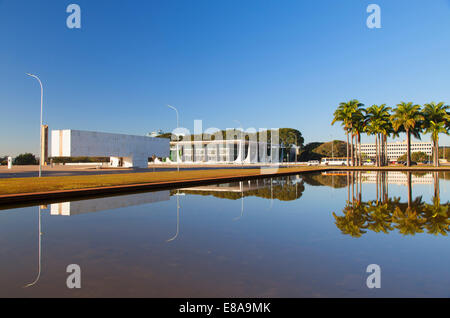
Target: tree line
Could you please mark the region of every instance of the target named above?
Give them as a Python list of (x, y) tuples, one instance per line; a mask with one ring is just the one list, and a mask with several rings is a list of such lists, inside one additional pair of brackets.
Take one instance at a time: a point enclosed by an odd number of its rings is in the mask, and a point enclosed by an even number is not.
[(411, 135), (420, 140), (422, 133), (430, 134), (433, 145), (433, 160), (434, 166), (439, 166), (439, 134), (445, 134), (449, 135), (450, 121), (450, 114), (449, 110), (450, 106), (446, 105), (442, 102), (437, 103), (433, 102), (421, 106), (410, 102), (402, 102), (393, 107), (386, 106), (386, 104), (378, 105), (373, 105), (364, 109), (364, 104), (355, 99), (348, 102), (342, 102), (335, 111), (333, 119), (331, 123), (333, 126), (336, 122), (340, 122), (346, 134), (347, 140), (347, 165), (349, 165), (349, 157), (352, 166), (361, 165), (362, 160), (361, 155), (361, 135), (375, 136), (376, 160), (376, 166), (383, 166), (388, 164), (387, 151), (387, 138), (392, 137), (396, 138), (402, 133), (406, 134), (407, 149), (406, 156), (407, 167), (411, 165)]

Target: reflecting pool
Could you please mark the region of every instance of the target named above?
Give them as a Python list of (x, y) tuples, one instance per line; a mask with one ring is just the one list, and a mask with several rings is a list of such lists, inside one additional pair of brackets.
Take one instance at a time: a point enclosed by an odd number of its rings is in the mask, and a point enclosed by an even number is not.
[[(450, 173), (350, 172), (331, 172), (221, 184), (45, 204), (0, 210), (0, 297), (319, 297), (450, 297), (450, 247), (447, 235), (449, 230)], [(70, 274), (66, 270), (69, 264), (78, 264), (81, 270), (81, 288), (68, 289), (66, 282)], [(381, 267), (381, 288), (367, 288), (366, 281), (369, 275), (366, 270), (371, 263)]]

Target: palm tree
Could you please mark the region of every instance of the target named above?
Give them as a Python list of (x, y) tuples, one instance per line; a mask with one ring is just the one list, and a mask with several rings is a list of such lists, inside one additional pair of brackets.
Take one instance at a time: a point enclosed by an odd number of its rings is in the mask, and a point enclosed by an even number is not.
[(420, 128), (424, 119), (424, 117), (420, 110), (420, 105), (415, 105), (411, 102), (406, 103), (402, 102), (392, 111), (394, 112), (391, 118), (393, 128), (397, 133), (401, 128), (405, 131), (407, 139), (407, 166), (409, 167), (411, 163), (411, 153), (410, 149), (411, 143), (411, 133), (416, 137), (420, 138)]
[(334, 123), (338, 121), (343, 122), (341, 124), (346, 132), (347, 138), (347, 167), (349, 164), (348, 160), (349, 156), (349, 133), (352, 133), (351, 149), (352, 165), (354, 165), (353, 154), (353, 122), (355, 113), (359, 112), (364, 105), (357, 100), (353, 99), (348, 102), (341, 102), (338, 107), (334, 113), (334, 117), (331, 124), (334, 125)]
[(376, 158), (377, 166), (380, 166), (382, 162), (382, 157), (386, 155), (386, 151), (381, 149), (386, 145), (387, 137), (391, 132), (392, 128), (390, 122), (390, 112), (391, 108), (386, 106), (386, 103), (381, 105), (373, 105), (366, 110), (366, 125), (365, 130), (368, 135), (375, 135), (376, 151)]
[(364, 131), (365, 127), (365, 119), (364, 110), (359, 108), (353, 114), (352, 119), (352, 123), (354, 134), (356, 138), (357, 154), (355, 160), (358, 166), (361, 165), (362, 160), (361, 151), (361, 133)]
[(424, 124), (424, 128), (426, 133), (431, 133), (431, 138), (433, 142), (434, 153), (433, 159), (435, 167), (439, 166), (439, 134), (442, 133), (448, 134), (448, 129), (444, 126), (447, 126), (449, 121), (450, 117), (447, 112), (450, 106), (446, 105), (442, 102), (438, 103), (438, 104), (433, 102), (424, 105), (423, 114), (425, 118)]
[(431, 138), (433, 142), (433, 146), (434, 150), (433, 153), (433, 158), (434, 164), (437, 168), (439, 165), (439, 148), (438, 144), (439, 140), (439, 134), (442, 133), (449, 134), (447, 130), (444, 125), (446, 124), (444, 122), (440, 122), (436, 123), (434, 121), (430, 121), (428, 122), (427, 123), (427, 127), (425, 131), (425, 133), (431, 133)]

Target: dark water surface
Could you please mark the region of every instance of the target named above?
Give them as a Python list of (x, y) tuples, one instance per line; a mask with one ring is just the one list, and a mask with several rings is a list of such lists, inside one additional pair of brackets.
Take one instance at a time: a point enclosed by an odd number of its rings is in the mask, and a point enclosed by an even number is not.
[[(449, 184), (450, 174), (389, 172), (385, 173), (364, 172), (352, 175), (345, 173), (313, 174), (166, 191), (153, 192), (53, 204), (0, 211), (0, 297), (261, 297), (450, 297), (450, 247), (448, 238), (450, 189)], [(366, 285), (368, 264), (378, 264), (381, 268), (381, 289), (369, 289)], [(81, 269), (81, 289), (69, 289), (66, 285), (68, 264), (78, 264)], [(39, 237), (39, 220), (42, 234)]]

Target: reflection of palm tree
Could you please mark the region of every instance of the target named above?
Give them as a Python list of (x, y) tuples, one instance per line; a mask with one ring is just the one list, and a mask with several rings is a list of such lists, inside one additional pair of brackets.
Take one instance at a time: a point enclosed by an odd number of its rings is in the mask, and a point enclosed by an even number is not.
[(424, 214), (427, 221), (425, 225), (426, 229), (427, 229), (428, 233), (436, 235), (440, 234), (446, 236), (449, 231), (450, 221), (448, 217), (449, 215), (449, 205), (441, 205), (439, 198), (435, 196), (433, 199), (433, 204), (424, 204)]
[(344, 216), (338, 216), (333, 212), (334, 217), (336, 222), (336, 226), (341, 230), (343, 234), (347, 234), (353, 237), (360, 237), (367, 232), (363, 229), (366, 228), (366, 221), (364, 217), (364, 208), (362, 204), (358, 202), (354, 205), (349, 202), (348, 201), (343, 211)]
[(38, 216), (38, 272), (37, 276), (33, 282), (26, 285), (23, 287), (30, 287), (36, 284), (38, 281), (40, 277), (41, 273), (41, 239), (42, 235), (41, 226), (41, 208), (39, 205)]
[(412, 194), (412, 186), (411, 173), (409, 170), (407, 173), (407, 180), (408, 198), (408, 207), (411, 208)]
[(398, 206), (394, 211), (392, 218), (392, 222), (398, 224), (394, 227), (397, 228), (401, 234), (406, 235), (414, 235), (417, 233), (423, 233), (423, 229), (426, 219), (422, 217), (420, 213), (416, 210), (409, 207), (403, 212)]
[[(433, 199), (433, 204), (427, 204), (422, 201), (421, 195), (412, 200), (411, 181), (411, 173), (407, 172), (408, 184), (407, 182), (408, 202), (404, 203), (400, 203), (400, 198), (389, 198), (387, 194), (387, 179), (385, 175), (375, 177), (377, 181), (380, 180), (381, 186), (376, 189), (380, 191), (382, 199), (381, 203), (377, 193), (377, 199), (373, 201), (363, 202), (359, 200), (351, 202), (348, 199), (343, 211), (343, 215), (337, 215), (333, 212), (336, 226), (340, 229), (342, 233), (356, 237), (361, 237), (366, 231), (366, 229), (376, 232), (388, 233), (396, 228), (402, 235), (414, 235), (417, 233), (423, 233), (425, 228), (429, 234), (440, 235), (448, 235), (450, 224), (450, 203), (441, 204), (439, 194), (439, 184), (438, 173), (435, 174), (435, 195)], [(348, 194), (350, 193), (350, 189), (348, 189)]]
[(378, 204), (371, 204), (375, 202), (370, 202), (366, 208), (366, 210), (369, 215), (368, 225), (368, 229), (369, 229), (375, 232), (383, 232), (387, 234), (388, 232), (393, 230), (392, 226), (390, 208), (388, 203)]

